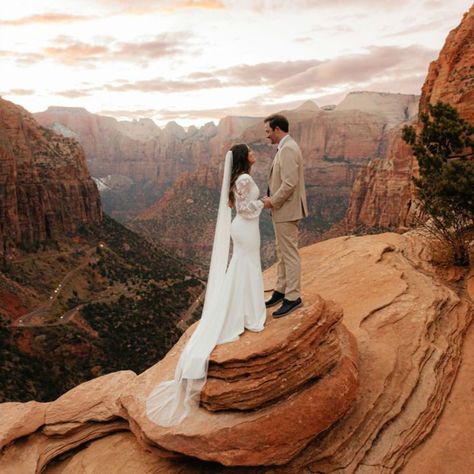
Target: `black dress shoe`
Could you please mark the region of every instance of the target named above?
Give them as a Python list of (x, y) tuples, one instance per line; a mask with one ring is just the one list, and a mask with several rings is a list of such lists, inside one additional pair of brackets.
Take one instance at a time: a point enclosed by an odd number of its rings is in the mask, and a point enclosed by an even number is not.
[(272, 313), (273, 317), (276, 318), (282, 317), (287, 315), (297, 308), (303, 305), (301, 298), (299, 298), (293, 301), (292, 301), (285, 299), (284, 298), (282, 306), (279, 309)]
[(273, 306), (284, 300), (284, 294), (277, 291), (274, 291), (270, 299), (269, 300), (265, 302), (265, 306), (268, 308)]

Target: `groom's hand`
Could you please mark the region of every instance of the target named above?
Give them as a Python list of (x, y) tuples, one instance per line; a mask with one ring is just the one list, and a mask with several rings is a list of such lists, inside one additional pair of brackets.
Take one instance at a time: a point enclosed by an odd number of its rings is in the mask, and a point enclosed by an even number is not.
[(269, 209), (273, 208), (273, 206), (270, 198), (269, 197), (265, 197), (263, 200), (264, 206), (265, 209)]

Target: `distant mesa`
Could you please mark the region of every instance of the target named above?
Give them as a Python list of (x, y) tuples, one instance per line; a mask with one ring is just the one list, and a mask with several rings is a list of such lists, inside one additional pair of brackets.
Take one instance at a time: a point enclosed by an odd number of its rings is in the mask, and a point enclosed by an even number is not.
[(140, 119), (136, 119), (132, 121), (118, 121), (117, 126), (119, 130), (130, 138), (138, 140), (145, 142), (153, 139), (159, 137), (162, 132), (160, 128), (152, 119), (148, 118), (142, 118)]
[(364, 91), (350, 92), (342, 102), (337, 105), (335, 110), (340, 111), (357, 110), (369, 113), (381, 114), (386, 117), (390, 126), (393, 126), (401, 122), (411, 120), (416, 117), (418, 110), (419, 95), (407, 94), (399, 94), (379, 92)]
[(54, 106), (49, 106), (46, 111), (47, 112), (61, 113), (80, 114), (90, 114), (90, 113), (86, 108), (82, 107), (74, 107)]

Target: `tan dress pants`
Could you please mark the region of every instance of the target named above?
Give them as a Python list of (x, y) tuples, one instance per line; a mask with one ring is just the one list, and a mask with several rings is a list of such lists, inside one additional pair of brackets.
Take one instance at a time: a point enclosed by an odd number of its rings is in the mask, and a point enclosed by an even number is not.
[(300, 257), (298, 249), (298, 232), (299, 220), (287, 222), (273, 222), (276, 240), (276, 250), (278, 262), (277, 265), (277, 281), (275, 286), (275, 290), (284, 294), (286, 299), (293, 301), (300, 297), (301, 285), (301, 270)]

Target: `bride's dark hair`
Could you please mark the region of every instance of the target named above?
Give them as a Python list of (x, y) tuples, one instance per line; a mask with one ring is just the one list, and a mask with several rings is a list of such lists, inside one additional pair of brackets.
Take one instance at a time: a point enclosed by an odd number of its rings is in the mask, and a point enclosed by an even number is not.
[(233, 158), (231, 175), (229, 191), (229, 207), (233, 208), (235, 205), (235, 200), (233, 191), (235, 183), (237, 179), (241, 174), (250, 172), (251, 165), (248, 159), (249, 153), (249, 147), (245, 144), (238, 144), (233, 146), (230, 150), (232, 152)]

